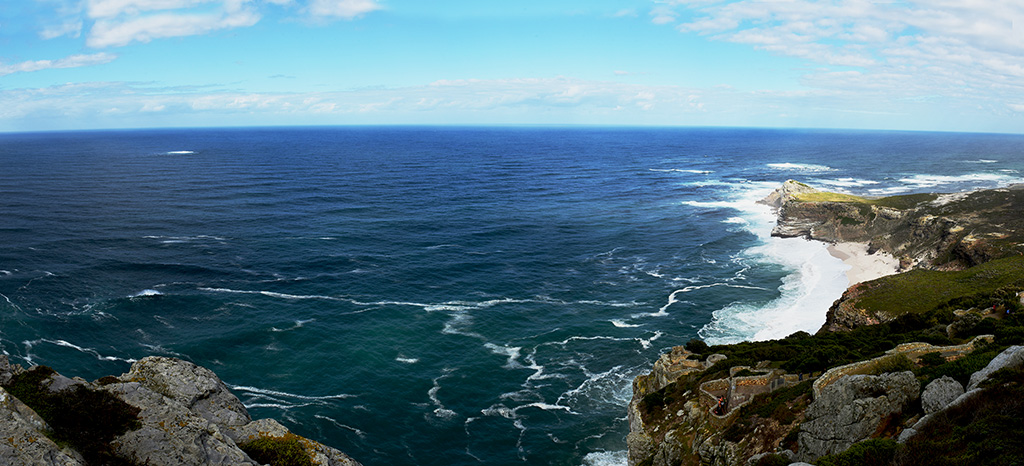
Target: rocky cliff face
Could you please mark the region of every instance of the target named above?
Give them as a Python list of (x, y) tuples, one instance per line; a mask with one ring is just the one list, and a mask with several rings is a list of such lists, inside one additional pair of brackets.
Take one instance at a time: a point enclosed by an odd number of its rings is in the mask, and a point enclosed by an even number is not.
[(867, 242), (872, 250), (882, 250), (899, 258), (904, 268), (962, 269), (1000, 257), (1024, 252), (1024, 186), (951, 194), (919, 194), (875, 199), (822, 192), (793, 181), (788, 182), (764, 201), (778, 210), (778, 223), (772, 234), (783, 237), (803, 237), (828, 242)]
[[(129, 372), (117, 377), (108, 376), (91, 383), (79, 378), (68, 378), (40, 366), (26, 370), (9, 364), (6, 356), (0, 356), (0, 393), (0, 464), (18, 464), (76, 466), (92, 464), (147, 466), (213, 465), (256, 466), (261, 464), (247, 454), (244, 447), (257, 440), (288, 441), (300, 446), (313, 464), (327, 466), (359, 466), (357, 462), (339, 451), (314, 441), (295, 436), (276, 421), (266, 419), (253, 421), (244, 406), (212, 371), (179, 359), (149, 356), (133, 364)], [(25, 403), (12, 395), (11, 390), (20, 393), (51, 419), (52, 425)], [(125, 423), (120, 429), (98, 424), (117, 418)], [(69, 437), (78, 441), (56, 443), (51, 438)], [(109, 431), (110, 435), (95, 435), (95, 431)], [(68, 410), (78, 410), (68, 416)]]

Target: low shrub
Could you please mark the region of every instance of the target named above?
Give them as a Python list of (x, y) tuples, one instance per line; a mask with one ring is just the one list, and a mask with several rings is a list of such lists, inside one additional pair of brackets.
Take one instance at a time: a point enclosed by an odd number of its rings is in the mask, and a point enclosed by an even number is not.
[(313, 466), (312, 460), (301, 442), (301, 438), (289, 433), (282, 437), (262, 436), (238, 446), (254, 460), (262, 464), (268, 464), (272, 466)]
[(819, 466), (889, 466), (893, 462), (900, 450), (900, 446), (894, 439), (871, 439), (853, 445), (844, 452), (819, 458), (815, 465)]

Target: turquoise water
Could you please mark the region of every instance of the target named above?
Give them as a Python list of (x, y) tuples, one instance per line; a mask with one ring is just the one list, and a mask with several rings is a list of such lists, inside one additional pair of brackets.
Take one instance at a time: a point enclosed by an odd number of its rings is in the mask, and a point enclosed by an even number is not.
[(295, 431), (341, 449), (367, 465), (550, 464), (623, 464), (631, 378), (645, 372), (662, 351), (697, 336), (716, 342), (779, 337), (820, 326), (828, 305), (845, 289), (844, 266), (811, 241), (768, 239), (773, 216), (755, 201), (790, 177), (832, 190), (874, 195), (993, 187), (1021, 181), (1023, 137), (1001, 135), (722, 129), (504, 128), (417, 128), (178, 129), (174, 130), (0, 134), (0, 348), (16, 363), (49, 365), (66, 374), (92, 378), (125, 372), (131, 361), (153, 354), (181, 357), (209, 367), (230, 384), (255, 417), (275, 417)]

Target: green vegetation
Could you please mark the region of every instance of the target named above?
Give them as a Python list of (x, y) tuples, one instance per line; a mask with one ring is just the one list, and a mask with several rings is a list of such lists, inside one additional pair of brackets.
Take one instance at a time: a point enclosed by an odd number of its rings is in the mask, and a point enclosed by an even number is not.
[(312, 460), (303, 445), (300, 437), (289, 433), (282, 437), (271, 437), (267, 436), (259, 437), (249, 442), (239, 445), (242, 450), (254, 460), (262, 464), (268, 464), (272, 466), (313, 466)]
[(1024, 256), (1013, 256), (988, 262), (962, 271), (913, 270), (905, 273), (887, 276), (869, 283), (866, 290), (854, 299), (855, 306), (871, 312), (892, 315), (926, 312), (942, 307), (953, 309), (958, 308), (964, 309), (972, 307), (989, 308), (994, 305), (1013, 311), (1023, 310), (1015, 294), (1024, 289)]
[(794, 199), (801, 202), (830, 202), (857, 203), (900, 209), (908, 209), (916, 207), (923, 203), (933, 201), (939, 197), (935, 194), (915, 194), (894, 196), (879, 198), (869, 198), (841, 193), (827, 192), (816, 192), (812, 193), (804, 193), (794, 195)]
[(138, 417), (139, 409), (128, 404), (108, 392), (91, 390), (80, 385), (53, 393), (40, 385), (56, 373), (50, 367), (40, 366), (16, 376), (3, 388), (31, 408), (50, 425), (53, 431), (46, 434), (57, 444), (70, 446), (81, 454), (89, 465), (120, 466), (133, 466), (132, 462), (118, 457), (110, 444), (112, 440), (128, 431), (142, 427)]
[(898, 443), (891, 439), (871, 439), (853, 445), (844, 452), (823, 457), (817, 460), (817, 466), (890, 466), (896, 457), (900, 447)]

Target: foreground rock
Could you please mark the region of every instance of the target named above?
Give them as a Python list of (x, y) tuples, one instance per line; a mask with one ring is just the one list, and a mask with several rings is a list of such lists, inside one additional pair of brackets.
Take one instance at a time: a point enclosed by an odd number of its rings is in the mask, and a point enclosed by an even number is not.
[(806, 414), (807, 418), (801, 426), (799, 437), (799, 458), (805, 461), (813, 461), (822, 456), (844, 451), (853, 444), (878, 434), (889, 420), (905, 409), (909, 403), (917, 399), (920, 392), (920, 385), (912, 372), (887, 373), (878, 376), (866, 375), (845, 376), (827, 387), (808, 408)]
[[(136, 410), (138, 423), (100, 449), (109, 449), (115, 457), (137, 465), (154, 466), (210, 465), (259, 466), (240, 446), (258, 439), (296, 438), (314, 464), (325, 466), (359, 466), (357, 462), (341, 452), (314, 441), (292, 435), (285, 427), (272, 420), (253, 421), (244, 406), (211, 370), (174, 358), (148, 357), (133, 364), (129, 372), (117, 377), (106, 377), (92, 383), (77, 378), (71, 379), (36, 368), (36, 375), (44, 377), (38, 388), (53, 394), (71, 393), (76, 390), (107, 393)], [(65, 446), (63, 450), (46, 436), (54, 430), (31, 409), (0, 388), (0, 464), (19, 464), (71, 466), (86, 464), (81, 455)], [(0, 380), (9, 381), (23, 371), (17, 366), (9, 366), (6, 356), (0, 355)]]

